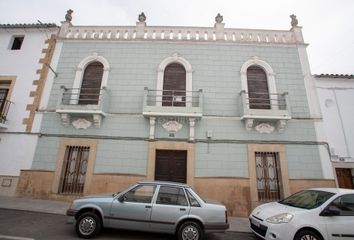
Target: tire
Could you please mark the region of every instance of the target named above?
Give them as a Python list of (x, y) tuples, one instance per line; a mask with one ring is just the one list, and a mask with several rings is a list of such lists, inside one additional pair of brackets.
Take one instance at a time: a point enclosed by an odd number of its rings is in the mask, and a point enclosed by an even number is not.
[(184, 223), (179, 227), (177, 235), (179, 240), (200, 240), (204, 239), (204, 232), (199, 224), (195, 222), (191, 221), (188, 221)]
[(323, 238), (317, 233), (313, 231), (309, 230), (302, 230), (300, 231), (295, 235), (294, 240), (322, 240)]
[(75, 229), (78, 236), (85, 239), (94, 238), (100, 231), (102, 227), (102, 224), (100, 219), (98, 215), (92, 212), (85, 212), (79, 216), (76, 222)]

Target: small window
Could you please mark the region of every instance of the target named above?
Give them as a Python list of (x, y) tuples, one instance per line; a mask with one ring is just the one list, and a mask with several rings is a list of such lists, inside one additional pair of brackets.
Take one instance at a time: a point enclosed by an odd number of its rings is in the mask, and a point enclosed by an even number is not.
[(21, 49), (22, 44), (24, 39), (24, 36), (15, 36), (17, 37), (13, 37), (13, 44), (12, 42), (11, 50), (17, 50)]
[(151, 185), (140, 185), (131, 190), (124, 195), (125, 197), (125, 201), (128, 202), (147, 203), (151, 203), (155, 190), (156, 187)]
[(189, 200), (191, 206), (194, 207), (200, 207), (200, 204), (199, 203), (193, 195), (188, 191), (187, 192), (187, 193)]
[(160, 187), (159, 193), (158, 196), (156, 203), (158, 204), (173, 205), (188, 206), (188, 203), (185, 195), (183, 189), (179, 188), (171, 187)]
[(333, 206), (339, 210), (341, 216), (354, 216), (354, 194), (347, 194), (349, 195), (345, 195), (338, 198), (331, 203), (331, 206)]

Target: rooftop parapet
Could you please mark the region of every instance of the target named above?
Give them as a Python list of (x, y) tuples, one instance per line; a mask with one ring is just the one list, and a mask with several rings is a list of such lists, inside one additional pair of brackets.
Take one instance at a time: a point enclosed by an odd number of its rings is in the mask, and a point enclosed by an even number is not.
[(66, 16), (66, 20), (62, 24), (59, 36), (60, 39), (101, 40), (116, 40), (125, 41), (140, 40), (177, 41), (210, 42), (251, 43), (282, 44), (305, 44), (302, 36), (301, 27), (297, 26), (296, 15), (291, 15), (292, 20), (291, 24), (292, 26), (290, 30), (274, 30), (252, 29), (224, 28), (223, 17), (219, 13), (216, 17), (214, 27), (191, 27), (169, 26), (147, 26), (146, 21), (146, 15), (143, 13), (140, 14), (135, 26), (73, 26), (71, 22), (71, 17)]

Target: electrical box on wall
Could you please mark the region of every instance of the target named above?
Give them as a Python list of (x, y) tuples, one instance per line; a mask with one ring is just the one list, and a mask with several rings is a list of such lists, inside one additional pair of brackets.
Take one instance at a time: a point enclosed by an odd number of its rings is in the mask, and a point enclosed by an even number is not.
[(206, 132), (207, 138), (212, 138), (212, 132), (213, 131), (209, 130)]

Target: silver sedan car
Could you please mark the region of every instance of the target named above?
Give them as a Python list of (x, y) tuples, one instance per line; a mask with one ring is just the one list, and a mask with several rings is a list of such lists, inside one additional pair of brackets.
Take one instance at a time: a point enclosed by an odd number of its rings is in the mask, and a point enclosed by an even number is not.
[(224, 232), (229, 226), (227, 218), (227, 211), (225, 206), (217, 203), (210, 203), (205, 201), (196, 194), (188, 185), (184, 184), (167, 182), (147, 181), (142, 181), (120, 193), (109, 195), (101, 195), (84, 197), (73, 201), (72, 205), (67, 211), (68, 223), (75, 223), (75, 228), (78, 235), (83, 238), (92, 238), (98, 234), (103, 227), (164, 233), (177, 234), (179, 240), (198, 240), (203, 239), (204, 234), (210, 232)]

